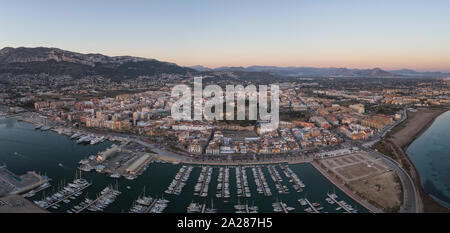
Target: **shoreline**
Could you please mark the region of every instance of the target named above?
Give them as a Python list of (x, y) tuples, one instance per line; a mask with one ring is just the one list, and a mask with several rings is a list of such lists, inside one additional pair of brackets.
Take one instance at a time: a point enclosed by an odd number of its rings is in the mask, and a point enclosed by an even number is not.
[[(242, 165), (249, 166), (254, 165), (277, 164), (283, 163), (292, 164), (303, 164), (312, 162), (312, 158), (292, 158), (290, 159), (278, 158), (271, 160), (261, 160), (253, 161), (255, 160), (241, 161), (226, 161), (204, 160), (206, 161), (192, 159), (185, 154), (178, 154), (180, 153), (160, 148), (154, 147), (154, 143), (147, 142), (145, 139), (139, 138), (139, 136), (130, 138), (129, 136), (137, 136), (132, 134), (128, 135), (118, 132), (111, 132), (102, 130), (86, 128), (83, 127), (75, 129), (70, 127), (62, 126), (57, 126), (65, 131), (70, 131), (71, 133), (78, 132), (85, 134), (93, 134), (97, 136), (105, 135), (105, 140), (113, 142), (121, 142), (125, 140), (133, 141), (146, 146), (156, 154), (159, 159), (169, 163), (179, 164), (180, 163), (197, 165), (228, 166), (237, 166)], [(39, 122), (23, 115), (19, 113), (17, 121), (19, 121), (35, 125), (42, 124)], [(54, 127), (50, 130), (59, 134)], [(60, 133), (67, 136), (69, 135), (65, 133)], [(174, 154), (174, 156), (168, 155), (170, 154)], [(120, 137), (122, 140), (118, 140)]]
[(427, 131), (439, 116), (440, 116), (448, 111), (450, 111), (450, 109), (446, 108), (448, 109), (443, 110), (439, 113), (437, 114), (424, 126), (422, 128), (408, 143), (404, 145), (402, 149), (406, 152), (406, 151), (413, 142), (420, 137), (423, 133)]
[(182, 161), (179, 163), (188, 164), (202, 165), (219, 166), (238, 166), (242, 165), (243, 166), (262, 165), (281, 164), (285, 163), (290, 164), (311, 164), (312, 162), (308, 160), (298, 160), (294, 161), (288, 160), (275, 160), (273, 161), (263, 161), (235, 162), (225, 162), (205, 161)]
[[(397, 126), (392, 129), (391, 132), (395, 130), (396, 128), (401, 127), (399, 130), (393, 133), (389, 133), (385, 138), (392, 140), (392, 138), (396, 136), (403, 128), (410, 127), (415, 127), (419, 129), (415, 132), (408, 132), (402, 137), (407, 138), (400, 143), (396, 144), (406, 151), (410, 144), (418, 138), (434, 123), (435, 119), (444, 113), (450, 110), (449, 106), (445, 108), (437, 109), (432, 109), (422, 108), (414, 112), (407, 112), (408, 115), (413, 113), (413, 118), (415, 117), (425, 119), (425, 122), (420, 122), (421, 119), (417, 119), (420, 121), (415, 121), (411, 122), (412, 119), (409, 115), (406, 120)], [(423, 114), (431, 111), (436, 111), (431, 113), (431, 116), (424, 116)], [(417, 127), (421, 123), (426, 123), (421, 126)]]
[[(424, 190), (421, 181), (419, 172), (407, 153), (407, 150), (411, 144), (423, 134), (434, 123), (436, 119), (444, 113), (450, 110), (448, 106), (447, 107), (437, 108), (420, 108), (415, 112), (407, 112), (408, 116), (407, 120), (406, 120), (394, 128), (394, 132), (387, 135), (383, 140), (385, 143), (392, 144), (394, 148), (399, 149), (399, 151), (393, 152), (400, 155), (407, 163), (407, 164), (412, 169), (406, 169), (413, 180), (416, 189), (420, 198), (419, 205), (421, 212), (450, 212), (450, 209), (449, 209), (442, 205)], [(406, 128), (413, 128), (413, 130), (409, 132)], [(401, 136), (401, 139), (397, 138)], [(405, 168), (401, 162), (403, 168)]]
[[(205, 160), (207, 161), (194, 160), (182, 154), (178, 154), (172, 151), (166, 151), (165, 149), (155, 148), (150, 144), (145, 141), (139, 140), (142, 142), (149, 148), (152, 150), (159, 150), (159, 152), (155, 151), (153, 152), (157, 155), (158, 159), (162, 160), (168, 163), (179, 164), (205, 165), (218, 166), (236, 166), (243, 165), (247, 166), (256, 165), (279, 164), (285, 163), (290, 164), (303, 164), (312, 163), (313, 160), (311, 158), (305, 159), (297, 158), (299, 159), (285, 159), (263, 160), (253, 161), (255, 160), (241, 161), (223, 161)], [(97, 134), (97, 136), (101, 135), (105, 136), (105, 140), (113, 142), (118, 142), (117, 138), (122, 138), (123, 136), (118, 135), (122, 133), (107, 132), (100, 130), (95, 130), (83, 128), (74, 129), (70, 127), (58, 126), (60, 127), (65, 129), (65, 130), (81, 132), (87, 134)], [(34, 125), (38, 125), (41, 123), (36, 121), (19, 114), (17, 119), (16, 120)], [(163, 152), (173, 153), (177, 155), (177, 157), (170, 156)], [(50, 130), (59, 134), (55, 129), (54, 128)], [(103, 135), (108, 133), (115, 134), (114, 136), (110, 135)], [(62, 132), (60, 135), (70, 136)], [(110, 137), (116, 137), (114, 139)]]

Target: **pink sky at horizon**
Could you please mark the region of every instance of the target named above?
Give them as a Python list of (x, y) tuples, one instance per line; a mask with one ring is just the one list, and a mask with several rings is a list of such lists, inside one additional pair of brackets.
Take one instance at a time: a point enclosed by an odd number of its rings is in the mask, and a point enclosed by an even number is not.
[(381, 0), (373, 1), (351, 0), (339, 1), (323, 0), (319, 1), (311, 0), (232, 0), (220, 1), (198, 0), (134, 0), (126, 1), (90, 0), (68, 1), (46, 0), (39, 1), (25, 0), (12, 1), (0, 0), (0, 29), (0, 46), (23, 47), (54, 47), (81, 53), (100, 53), (110, 56), (128, 55), (150, 58), (175, 63), (182, 66), (202, 65), (208, 67), (261, 65), (266, 66), (339, 67), (367, 69), (378, 67), (385, 70), (402, 69), (412, 69), (418, 71), (433, 71), (450, 72), (450, 0)]

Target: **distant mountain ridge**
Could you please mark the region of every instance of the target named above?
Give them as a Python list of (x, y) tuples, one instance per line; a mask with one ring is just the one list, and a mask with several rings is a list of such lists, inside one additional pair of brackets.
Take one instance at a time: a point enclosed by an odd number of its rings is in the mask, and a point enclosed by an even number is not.
[(53, 75), (70, 75), (74, 77), (81, 77), (85, 75), (103, 75), (116, 80), (131, 78), (135, 78), (139, 76), (161, 74), (161, 73), (178, 74), (186, 74), (190, 72), (197, 72), (189, 68), (179, 66), (173, 63), (159, 61), (154, 59), (126, 56), (116, 56), (112, 57), (100, 54), (85, 54), (68, 51), (56, 48), (48, 48), (44, 47), (30, 48), (21, 47), (17, 48), (6, 47), (0, 50), (0, 73), (25, 74), (30, 74), (47, 73)]
[(215, 68), (210, 68), (202, 66), (191, 66), (190, 68), (200, 71), (225, 71), (256, 72), (267, 72), (275, 75), (286, 76), (336, 76), (357, 77), (355, 76), (376, 77), (410, 76), (439, 77), (446, 76), (450, 76), (450, 74), (439, 72), (417, 72), (413, 70), (399, 70), (389, 71), (383, 70), (379, 68), (365, 69), (333, 68), (335, 67), (326, 68), (304, 67), (293, 67), (295, 66), (286, 67), (268, 66), (228, 67), (227, 66)]
[(437, 71), (435, 72), (419, 72), (409, 69), (403, 69), (399, 70), (393, 70), (389, 72), (393, 73), (397, 75), (412, 76), (416, 76), (433, 77), (450, 77), (450, 73), (445, 73)]
[(359, 69), (337, 68), (325, 68), (303, 67), (288, 67), (266, 66), (260, 66), (238, 67), (221, 67), (213, 69), (201, 66), (200, 65), (201, 69), (197, 68), (199, 66), (194, 66), (190, 67), (199, 71), (232, 71), (255, 72), (267, 72), (275, 75), (286, 76), (345, 76), (349, 77), (354, 76), (382, 77), (391, 77), (396, 75), (394, 74), (383, 70), (379, 68), (369, 69)]
[(189, 68), (199, 71), (203, 72), (204, 71), (213, 71), (213, 69), (200, 65), (195, 65), (197, 66), (190, 66)]

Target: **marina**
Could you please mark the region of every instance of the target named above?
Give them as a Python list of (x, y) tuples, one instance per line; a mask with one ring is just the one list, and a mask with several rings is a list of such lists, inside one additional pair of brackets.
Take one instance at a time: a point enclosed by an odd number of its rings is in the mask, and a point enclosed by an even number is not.
[[(287, 184), (290, 179), (283, 171), (283, 165), (290, 169), (308, 188), (299, 193), (295, 191), (293, 185), (287, 187), (290, 192), (283, 195), (282, 202), (289, 206), (298, 205), (298, 199), (307, 195), (310, 199), (323, 200), (327, 197), (326, 192), (335, 188), (331, 183), (309, 164), (297, 164), (293, 165), (281, 164), (250, 166), (222, 166), (176, 165), (155, 159), (143, 173), (134, 180), (122, 179), (116, 179), (116, 188), (123, 194), (116, 196), (114, 201), (103, 208), (100, 212), (113, 213), (123, 212), (180, 213), (190, 212), (199, 213), (203, 212), (232, 213), (267, 213), (274, 212), (272, 203), (276, 202), (275, 193), (277, 189), (278, 180), (269, 179), (271, 168), (281, 169), (278, 173), (282, 181)], [(111, 147), (112, 143), (106, 140), (95, 145), (87, 144), (77, 144), (75, 139), (71, 139), (73, 134), (66, 137), (53, 131), (47, 131), (35, 130), (33, 125), (9, 118), (0, 120), (0, 127), (2, 127), (1, 121), (7, 121), (12, 126), (6, 131), (0, 131), (0, 138), (5, 139), (0, 142), (4, 152), (0, 156), (1, 161), (8, 165), (9, 169), (20, 174), (30, 170), (35, 170), (52, 178), (49, 183), (52, 186), (27, 199), (38, 202), (45, 199), (47, 190), (61, 186), (77, 170), (80, 161)], [(87, 194), (98, 194), (111, 183), (111, 178), (100, 173), (81, 171), (83, 179), (91, 185), (69, 197), (60, 197), (54, 208), (47, 205), (47, 209), (52, 212), (65, 213), (69, 211), (73, 213), (77, 212), (73, 203), (81, 207), (99, 197), (93, 198)], [(157, 198), (168, 189), (168, 186), (178, 174), (183, 166), (192, 167), (191, 173), (185, 180), (185, 185), (179, 195), (169, 194), (162, 198)], [(339, 190), (335, 193), (344, 201), (360, 212), (368, 212)], [(343, 209), (336, 210), (337, 205), (325, 202), (321, 207), (325, 208), (319, 212), (342, 213)], [(266, 180), (268, 189), (272, 192), (273, 196), (259, 195), (257, 182), (265, 186), (262, 177)], [(258, 196), (244, 197), (245, 192), (238, 196), (238, 187), (245, 191), (246, 186), (250, 192), (258, 192)], [(217, 193), (225, 193), (227, 181), (229, 190), (229, 197), (219, 197)], [(307, 212), (302, 208), (297, 208), (288, 212)], [(248, 168), (252, 170), (250, 176), (244, 173)], [(144, 196), (142, 192), (144, 186), (148, 187)], [(14, 152), (19, 153), (25, 157), (18, 157)], [(204, 189), (210, 186), (215, 190)], [(181, 181), (185, 175), (179, 175)], [(86, 208), (83, 212), (91, 211)], [(28, 145), (29, 140), (34, 143)], [(272, 171), (274, 177), (278, 176)], [(252, 169), (255, 168), (256, 176)], [(46, 148), (52, 148), (51, 152)], [(200, 183), (196, 191), (197, 183)], [(3, 144), (7, 140), (8, 144)], [(140, 207), (135, 204), (146, 207)]]

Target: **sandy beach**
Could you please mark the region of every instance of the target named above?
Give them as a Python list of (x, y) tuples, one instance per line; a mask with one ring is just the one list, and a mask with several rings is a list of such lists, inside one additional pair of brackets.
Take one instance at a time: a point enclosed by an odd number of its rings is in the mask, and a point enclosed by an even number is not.
[(397, 145), (403, 149), (405, 149), (417, 138), (424, 132), (428, 129), (437, 117), (443, 113), (449, 110), (448, 108), (443, 108), (439, 109), (420, 109), (416, 112), (408, 112), (408, 118), (402, 123), (391, 131), (388, 135), (388, 139), (392, 141)]

